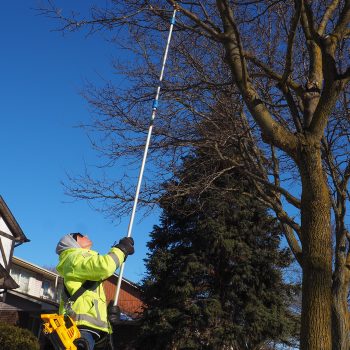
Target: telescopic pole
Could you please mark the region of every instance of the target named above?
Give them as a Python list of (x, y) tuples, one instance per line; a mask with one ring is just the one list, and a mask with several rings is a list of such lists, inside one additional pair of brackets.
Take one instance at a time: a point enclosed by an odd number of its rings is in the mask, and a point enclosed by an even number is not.
[[(157, 112), (159, 96), (165, 68), (167, 58), (173, 29), (175, 22), (175, 17), (178, 10), (175, 5), (172, 17), (168, 36), (167, 43), (164, 54), (160, 76), (155, 98), (153, 103), (151, 116), (143, 157), (138, 179), (134, 201), (131, 215), (128, 227), (127, 237), (131, 237), (132, 230), (136, 211), (142, 180), (146, 161), (153, 127), (154, 120)], [(114, 300), (114, 306), (116, 306), (119, 298), (120, 289), (124, 270), (125, 263), (122, 263), (118, 279)]]

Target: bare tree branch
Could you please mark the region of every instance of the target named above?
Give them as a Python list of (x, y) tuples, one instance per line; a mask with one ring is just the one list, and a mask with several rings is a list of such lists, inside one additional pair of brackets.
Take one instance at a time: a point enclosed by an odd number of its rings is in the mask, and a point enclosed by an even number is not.
[(328, 6), (326, 11), (321, 21), (317, 32), (320, 36), (324, 35), (327, 24), (330, 20), (334, 12), (337, 8), (340, 2), (339, 0), (333, 0), (331, 4), (329, 5)]

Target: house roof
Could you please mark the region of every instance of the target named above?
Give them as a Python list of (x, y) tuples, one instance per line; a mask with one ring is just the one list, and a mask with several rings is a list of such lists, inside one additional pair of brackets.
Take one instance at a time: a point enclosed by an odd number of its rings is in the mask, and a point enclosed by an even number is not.
[(4, 302), (0, 302), (0, 313), (4, 311), (22, 311), (24, 310), (20, 308), (12, 305), (10, 305)]
[(52, 270), (48, 270), (48, 269), (35, 264), (27, 261), (21, 258), (14, 256), (12, 256), (12, 264), (14, 264), (35, 272), (39, 273), (45, 276), (45, 277), (53, 280), (57, 278), (57, 277), (61, 279), (60, 275), (56, 272)]
[[(122, 281), (126, 283), (134, 288), (139, 290), (140, 288), (141, 287), (137, 284), (129, 280), (124, 277), (122, 277)], [(116, 271), (112, 276), (117, 279), (119, 278), (119, 275)]]
[(10, 230), (11, 231), (16, 242), (25, 243), (23, 242), (28, 242), (30, 241), (25, 235), (15, 218), (6, 204), (4, 200), (0, 194), (0, 215), (3, 219)]

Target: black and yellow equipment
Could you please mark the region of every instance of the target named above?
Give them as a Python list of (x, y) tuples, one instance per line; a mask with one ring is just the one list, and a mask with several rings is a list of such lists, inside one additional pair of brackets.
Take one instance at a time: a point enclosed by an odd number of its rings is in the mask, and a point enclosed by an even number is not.
[(42, 314), (41, 317), (44, 323), (43, 326), (43, 332), (50, 340), (55, 349), (56, 350), (77, 350), (75, 343), (80, 337), (80, 332), (72, 319), (68, 315), (48, 314)]
[[(79, 348), (84, 348), (84, 343), (79, 330), (73, 319), (68, 315), (69, 313), (64, 315), (54, 314), (41, 314), (41, 318), (44, 322), (43, 327), (43, 332), (49, 339), (56, 350), (77, 350), (78, 348), (77, 343), (82, 343)], [(96, 288), (98, 282), (86, 280), (73, 295), (69, 296), (69, 293), (64, 283), (64, 293), (68, 298), (65, 302), (65, 309), (72, 311), (72, 306), (77, 299), (87, 290)]]

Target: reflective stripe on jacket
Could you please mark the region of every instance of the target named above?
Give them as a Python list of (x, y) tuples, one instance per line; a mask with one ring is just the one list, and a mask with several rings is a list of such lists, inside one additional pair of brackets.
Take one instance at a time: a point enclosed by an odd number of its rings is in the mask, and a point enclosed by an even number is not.
[[(119, 248), (112, 248), (108, 254), (100, 256), (97, 252), (80, 248), (71, 248), (63, 251), (59, 256), (59, 262), (56, 268), (59, 273), (63, 278), (67, 289), (70, 295), (74, 294), (86, 280), (101, 282), (113, 274), (120, 264), (124, 259), (124, 254)], [(94, 290), (87, 290), (76, 300), (72, 306), (72, 313), (68, 313), (75, 321), (77, 325), (83, 325), (97, 329), (106, 332), (110, 332), (110, 329), (107, 318), (107, 311), (106, 298), (102, 283), (97, 283)], [(65, 304), (67, 296), (63, 293), (60, 304), (59, 313), (66, 314)]]

